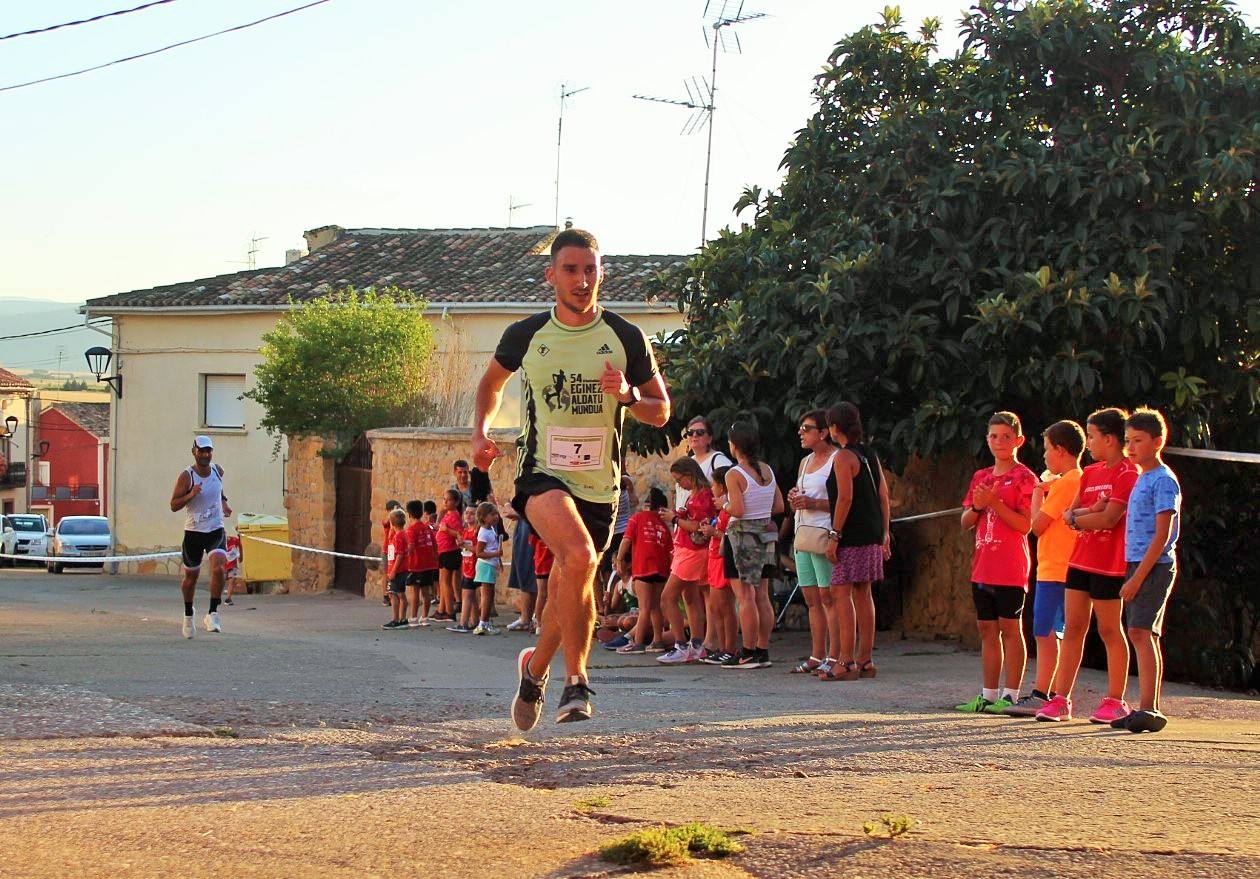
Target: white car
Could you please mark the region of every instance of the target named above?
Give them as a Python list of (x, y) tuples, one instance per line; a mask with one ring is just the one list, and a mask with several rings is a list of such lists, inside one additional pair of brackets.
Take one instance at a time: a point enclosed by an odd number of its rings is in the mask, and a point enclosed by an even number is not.
[(43, 514), (8, 514), (6, 518), (16, 533), (16, 539), (15, 554), (20, 555), (42, 556), (46, 554), (48, 524)]
[[(0, 520), (0, 555), (11, 555), (15, 554), (17, 543), (17, 534), (10, 521), (8, 516), (2, 516)], [(16, 560), (11, 558), (0, 558), (0, 567), (15, 565)]]
[(92, 560), (109, 556), (114, 545), (108, 519), (100, 516), (68, 516), (61, 519), (52, 533), (47, 555), (66, 561), (46, 562), (47, 571), (51, 573), (61, 573), (65, 566), (104, 568), (104, 562)]

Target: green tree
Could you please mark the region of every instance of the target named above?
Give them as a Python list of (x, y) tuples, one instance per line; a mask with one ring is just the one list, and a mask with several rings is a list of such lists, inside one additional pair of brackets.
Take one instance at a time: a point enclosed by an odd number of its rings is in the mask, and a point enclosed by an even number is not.
[(262, 361), (256, 371), (256, 385), (243, 395), (261, 404), (266, 412), (260, 425), (278, 438), (282, 435), (335, 435), (343, 448), (365, 430), (395, 424), (415, 423), (423, 416), (427, 369), (434, 346), (433, 329), (423, 316), (426, 303), (407, 291), (395, 288), (357, 290), (350, 286), (324, 298), (294, 305), (263, 338)]
[(980, 1), (961, 21), (965, 48), (949, 58), (936, 54), (937, 20), (927, 20), (916, 37), (904, 31), (898, 9), (839, 42), (815, 84), (816, 109), (785, 154), (783, 187), (771, 193), (749, 188), (735, 208), (754, 214), (738, 231), (727, 230), (662, 285), (689, 313), (688, 327), (669, 341), (666, 372), (681, 415), (712, 411), (722, 423), (741, 410), (753, 413), (776, 447), (796, 453), (788, 438), (795, 418), (809, 406), (848, 398), (858, 403), (891, 463), (956, 447), (980, 451), (985, 418), (998, 407), (1021, 412), (1031, 430), (1104, 404), (1161, 406), (1170, 416), (1177, 443), (1255, 448), (1260, 438), (1260, 199), (1256, 184), (1260, 143), (1260, 39), (1225, 2), (1124, 0)]

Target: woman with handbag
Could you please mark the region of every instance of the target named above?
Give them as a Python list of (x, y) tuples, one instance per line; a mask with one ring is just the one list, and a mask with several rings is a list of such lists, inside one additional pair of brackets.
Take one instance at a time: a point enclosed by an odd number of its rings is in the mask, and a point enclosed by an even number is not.
[[(699, 465), (705, 477), (711, 481), (716, 468), (733, 466), (734, 462), (727, 454), (713, 447), (714, 435), (712, 425), (707, 417), (702, 415), (691, 418), (683, 432), (683, 438), (688, 448), (687, 454)], [(723, 617), (730, 609), (722, 606), (727, 596), (708, 588), (707, 579), (700, 587), (704, 602), (705, 620)], [(699, 660), (714, 665), (711, 659), (722, 653), (719, 641), (719, 634), (716, 628), (706, 625), (705, 640), (701, 646)], [(688, 492), (680, 487), (677, 491), (676, 509), (685, 507)]]
[(833, 614), (838, 631), (839, 661), (834, 668), (820, 679), (849, 681), (876, 677), (876, 668), (871, 658), (875, 632), (875, 611), (871, 583), (883, 579), (883, 562), (890, 557), (889, 496), (878, 457), (866, 445), (859, 411), (853, 403), (843, 402), (826, 412), (832, 441), (841, 447), (836, 466), (837, 494), (827, 555), (834, 565), (831, 580)]
[(794, 674), (811, 674), (830, 671), (835, 664), (839, 648), (836, 615), (830, 612), (832, 563), (827, 559), (828, 539), (837, 492), (835, 470), (839, 450), (830, 443), (825, 411), (820, 409), (807, 412), (800, 419), (798, 430), (801, 447), (810, 453), (801, 461), (795, 486), (789, 491), (787, 499), (795, 515), (794, 557), (799, 586), (807, 607), (811, 639), (811, 655), (790, 670)]
[[(673, 665), (695, 662), (700, 659), (707, 621), (701, 583), (707, 587), (707, 560), (708, 538), (702, 527), (718, 515), (709, 480), (693, 457), (683, 457), (671, 463), (670, 472), (680, 490), (687, 493), (684, 505), (673, 512), (663, 511), (660, 517), (675, 526), (674, 545), (669, 578), (662, 593), (661, 602), (662, 611), (675, 643), (672, 649), (656, 659), (660, 664)], [(680, 598), (686, 609), (687, 622), (691, 629), (689, 641), (685, 633), (683, 614), (679, 607)]]

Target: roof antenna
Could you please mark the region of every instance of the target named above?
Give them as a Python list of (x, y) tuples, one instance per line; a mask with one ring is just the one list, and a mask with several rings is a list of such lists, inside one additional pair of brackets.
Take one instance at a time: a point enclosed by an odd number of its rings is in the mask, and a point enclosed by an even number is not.
[(559, 230), (559, 220), (560, 214), (559, 210), (561, 166), (561, 152), (564, 110), (568, 99), (589, 89), (590, 87), (572, 88), (563, 82), (560, 87), (560, 102), (558, 123), (556, 159), (555, 194), (554, 226)]
[(231, 264), (242, 265), (246, 265), (248, 270), (255, 270), (257, 267), (257, 254), (261, 251), (257, 244), (261, 241), (268, 240), (268, 236), (258, 236), (255, 232), (251, 236), (249, 248), (247, 249), (245, 261), (227, 261)]
[(509, 194), (508, 216), (507, 223), (507, 228), (512, 228), (513, 216), (516, 211), (522, 208), (532, 206), (532, 203), (518, 203), (514, 201), (514, 196)]
[(712, 49), (711, 73), (708, 79), (693, 77), (684, 83), (688, 96), (686, 100), (637, 95), (633, 95), (635, 99), (671, 104), (688, 108), (693, 111), (680, 134), (687, 135), (696, 133), (707, 125), (708, 133), (702, 215), (701, 248), (707, 243), (707, 218), (713, 138), (713, 118), (716, 108), (716, 74), (718, 50), (742, 54), (742, 48), (734, 26), (766, 17), (764, 13), (743, 13), (744, 0), (706, 0), (703, 16), (708, 18), (712, 7), (713, 15), (703, 29), (706, 45)]

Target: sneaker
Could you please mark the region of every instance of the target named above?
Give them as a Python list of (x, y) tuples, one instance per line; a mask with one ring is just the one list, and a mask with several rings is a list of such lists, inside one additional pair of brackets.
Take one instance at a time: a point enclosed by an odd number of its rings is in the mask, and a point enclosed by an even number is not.
[(765, 668), (772, 667), (773, 664), (767, 649), (762, 648), (758, 651), (760, 662), (761, 663), (760, 667)]
[(216, 611), (207, 614), (203, 621), (203, 626), (207, 632), (216, 633), (222, 633), (220, 614)]
[(1060, 695), (1054, 695), (1035, 716), (1038, 721), (1059, 722), (1072, 720), (1072, 703), (1070, 698)]
[(446, 627), (446, 631), (458, 633), (471, 633), (473, 629), (463, 625), (462, 623), (456, 623), (455, 625)]
[(735, 655), (727, 651), (721, 651), (714, 659), (714, 664), (721, 666), (732, 659)]
[(500, 630), (487, 621), (481, 621), (471, 632), (476, 635), (500, 635)]
[(421, 626), (421, 621), (417, 618), (408, 618), (407, 623), (408, 628), (417, 628)]
[(982, 713), (990, 704), (995, 704), (984, 698), (982, 694), (977, 696), (971, 701), (954, 706), (954, 710), (967, 713)]
[(719, 650), (710, 650), (706, 648), (702, 650), (703, 655), (698, 659), (701, 663), (713, 665), (721, 665), (725, 654)]
[(739, 662), (743, 652), (742, 649), (732, 654), (728, 654), (722, 663), (722, 668), (731, 668), (739, 666)]
[(1107, 697), (1102, 700), (1094, 713), (1089, 718), (1089, 722), (1097, 724), (1108, 724), (1128, 716), (1132, 711), (1124, 700), (1115, 699), (1111, 697)]
[(1008, 708), (1012, 707), (1015, 703), (1009, 696), (1003, 695), (994, 702), (984, 707), (983, 712), (998, 715), (1005, 715)]
[(424, 617), (426, 618), (419, 618), (416, 625), (419, 627), (429, 627), (431, 624), (431, 618)]
[(589, 686), (588, 682), (575, 675), (568, 678), (563, 693), (557, 716), (557, 723), (563, 723), (589, 720), (594, 712), (589, 697), (595, 693)]
[(631, 642), (616, 650), (619, 655), (640, 655), (647, 653), (647, 645), (643, 644), (639, 644)]
[(531, 624), (519, 618), (507, 624), (504, 628), (508, 631), (513, 632), (527, 630)]
[(648, 645), (645, 652), (655, 654), (665, 653), (673, 649), (672, 645), (666, 642), (654, 642)]
[(758, 669), (762, 667), (760, 651), (756, 649), (741, 649), (736, 657), (730, 662), (724, 664), (723, 668), (752, 669)]
[(669, 665), (685, 664), (690, 661), (690, 645), (676, 645), (675, 647), (657, 658), (658, 663)]
[(1048, 700), (1029, 693), (1007, 707), (1004, 712), (1007, 716), (1022, 717), (1035, 717), (1038, 712), (1048, 704)]
[(222, 604), (230, 606), (234, 605), (233, 599), (230, 597), (225, 597), (222, 602)]
[(387, 607), (391, 606), (391, 602), (390, 595), (387, 590), (382, 597), (382, 602), (383, 606)]
[(534, 652), (535, 647), (528, 647), (521, 650), (517, 657), (518, 687), (511, 704), (512, 719), (519, 730), (528, 731), (535, 727), (540, 717), (545, 699), (545, 690), (549, 675), (549, 669), (545, 671), (541, 677), (536, 678), (527, 671), (529, 662)]
[(625, 635), (621, 635), (601, 645), (605, 650), (615, 651), (632, 643), (630, 638)]
[(687, 663), (699, 662), (703, 651), (703, 646), (689, 641), (687, 645), (688, 655)]
[(435, 622), (454, 622), (455, 619), (452, 615), (443, 613), (436, 613), (429, 618)]
[(183, 617), (182, 632), (184, 638), (189, 639), (194, 638), (195, 632), (195, 610), (193, 615), (186, 615)]
[(1168, 718), (1157, 710), (1148, 710), (1140, 709), (1134, 711), (1122, 718), (1112, 721), (1111, 726), (1118, 729), (1124, 729), (1135, 734), (1145, 732), (1158, 732), (1165, 728), (1168, 722)]

